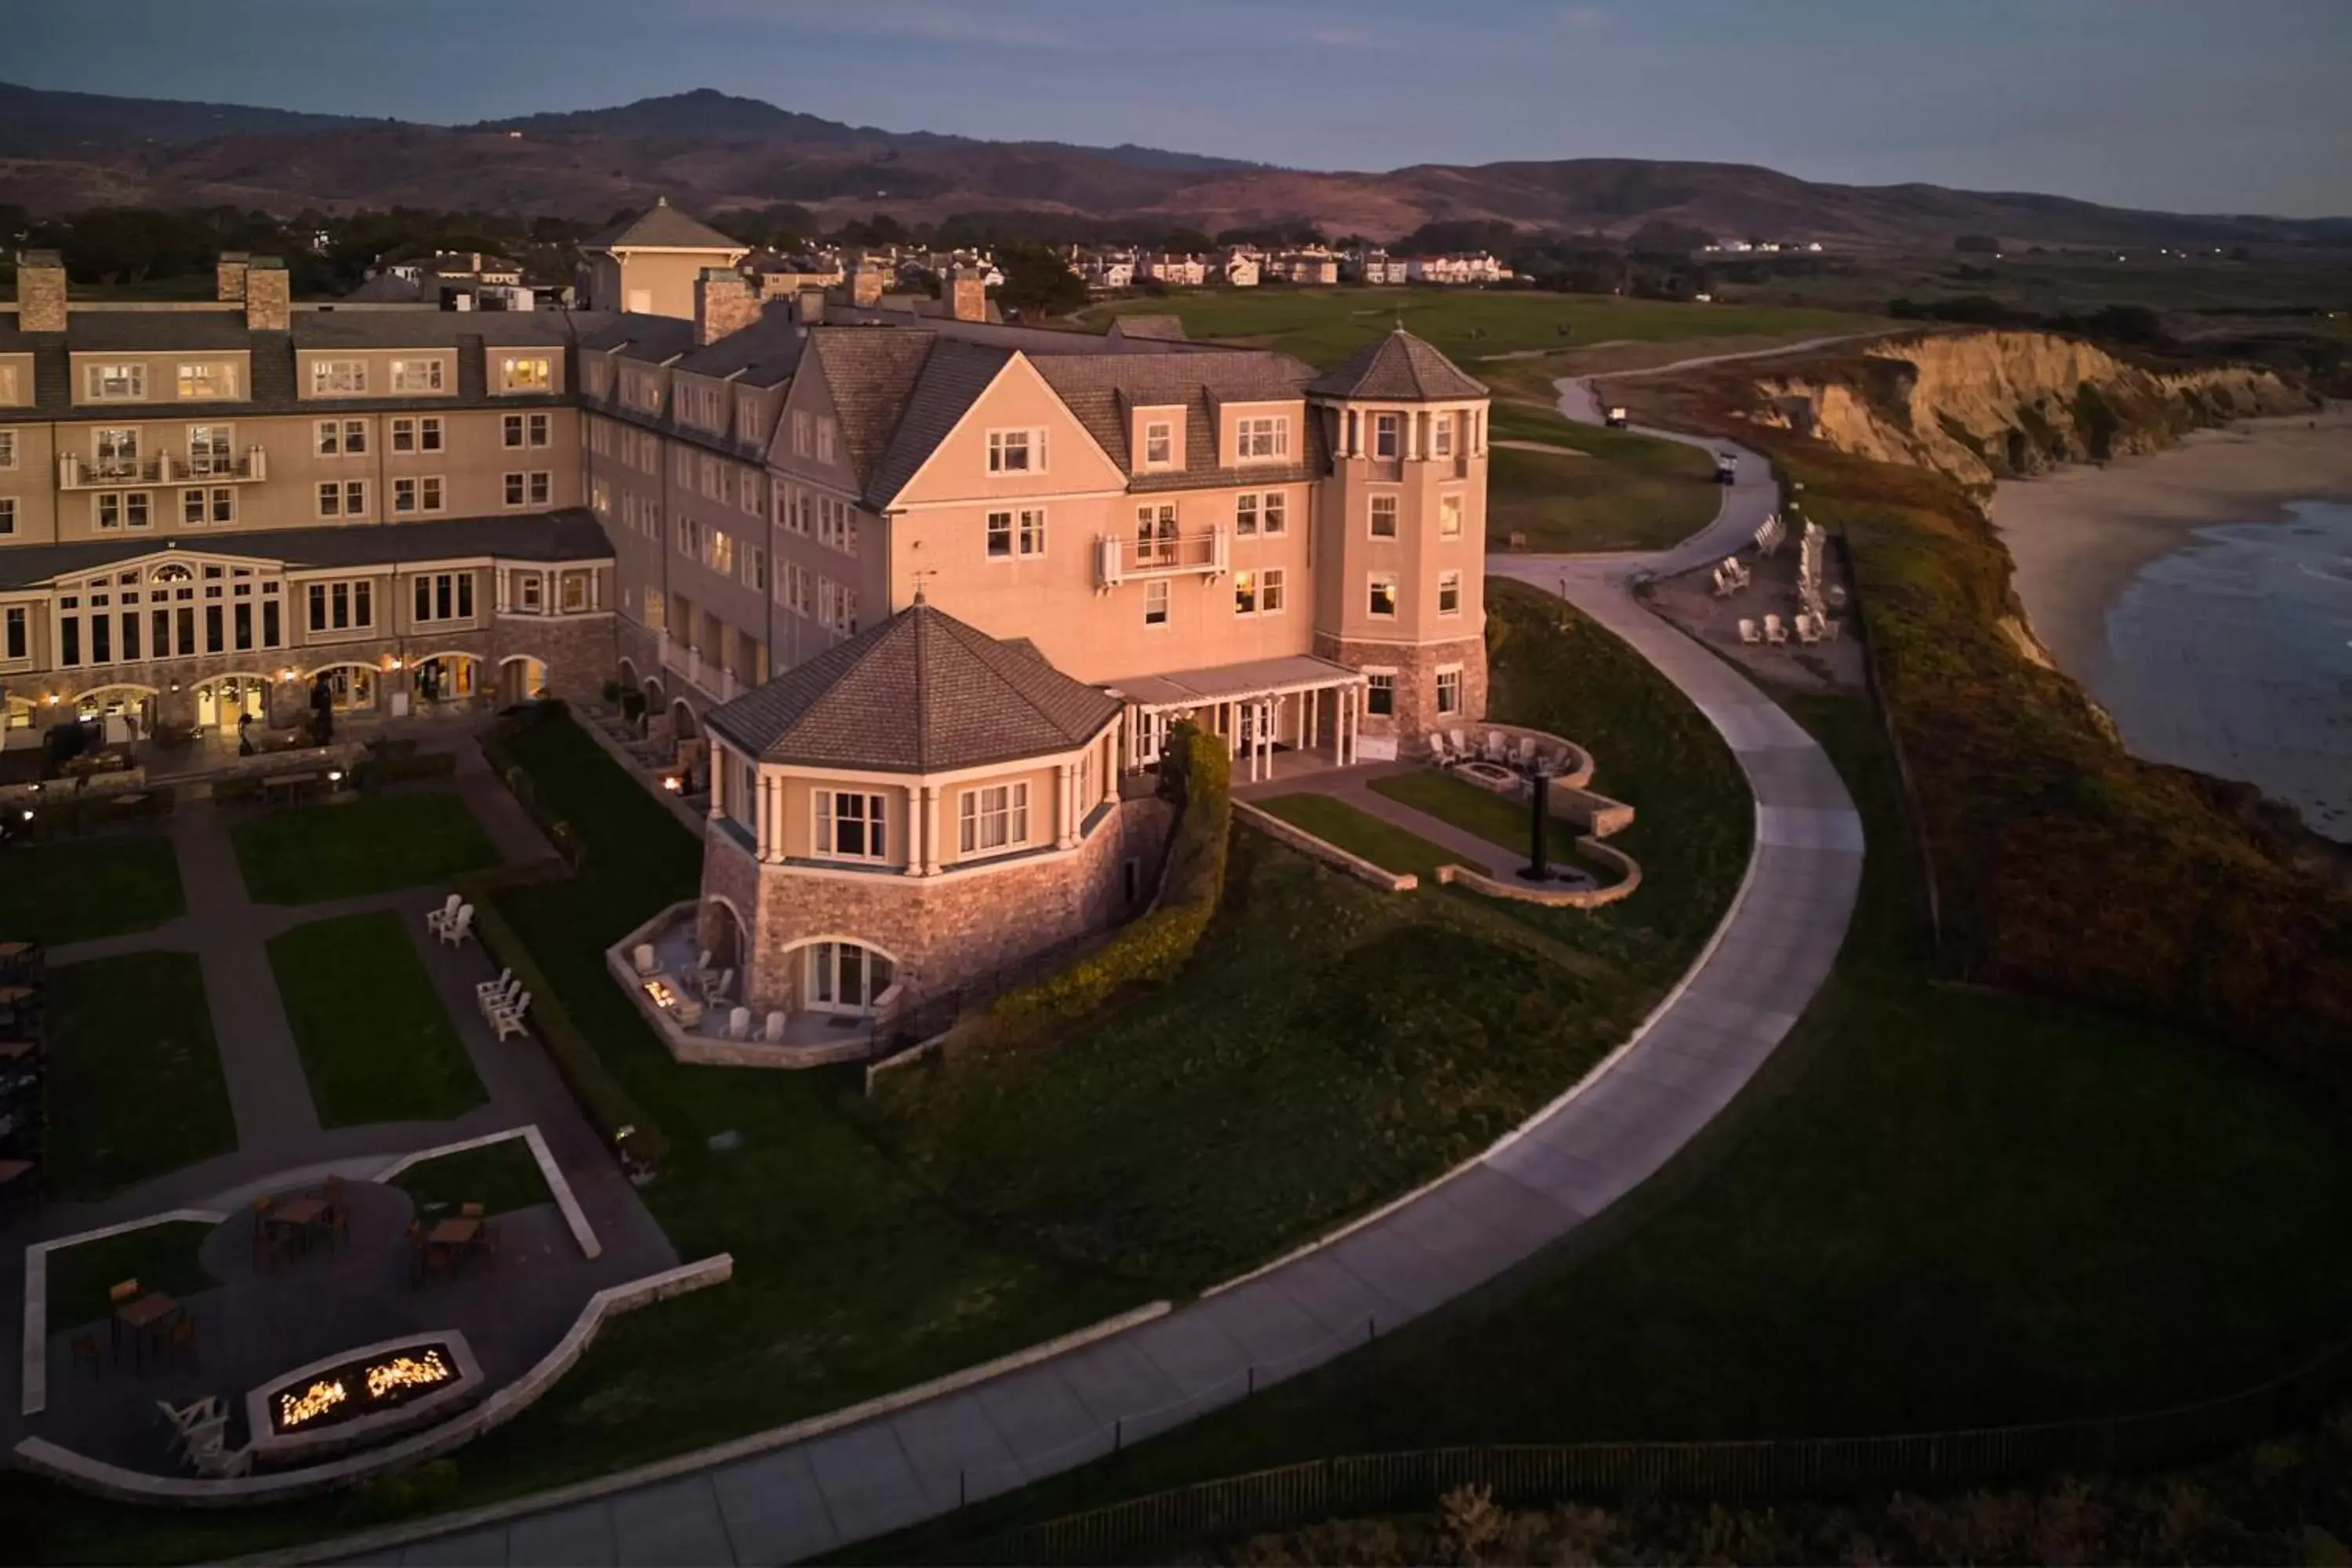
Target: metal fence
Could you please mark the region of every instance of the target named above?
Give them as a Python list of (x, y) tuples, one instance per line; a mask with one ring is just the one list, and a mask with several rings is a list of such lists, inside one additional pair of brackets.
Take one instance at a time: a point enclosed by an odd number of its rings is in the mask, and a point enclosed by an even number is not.
[(1313, 1460), (1178, 1488), (942, 1549), (942, 1560), (998, 1563), (1098, 1563), (1146, 1560), (1224, 1539), (1300, 1527), (1331, 1519), (1431, 1510), (1444, 1493), (1463, 1484), (1488, 1487), (1499, 1504), (1536, 1507), (1570, 1498), (1646, 1497), (1733, 1503), (1905, 1489), (1939, 1491), (2182, 1461), (2255, 1440), (2307, 1419), (2352, 1384), (2352, 1341), (2344, 1342), (2295, 1371), (2231, 1394), (2135, 1415), (1930, 1433), (1841, 1438), (1460, 1447)]

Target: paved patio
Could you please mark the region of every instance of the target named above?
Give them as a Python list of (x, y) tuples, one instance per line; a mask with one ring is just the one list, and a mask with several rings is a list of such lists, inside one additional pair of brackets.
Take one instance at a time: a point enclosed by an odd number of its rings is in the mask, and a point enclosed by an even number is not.
[[(427, 1300), (365, 1271), (383, 1267), (384, 1250), (310, 1259), (268, 1279), (233, 1278), (192, 1300), (198, 1328), (198, 1356), (148, 1390), (110, 1376), (99, 1398), (87, 1366), (76, 1377), (68, 1347), (77, 1324), (50, 1324), (49, 1409), (23, 1417), (18, 1357), (0, 1355), (0, 1446), (37, 1434), (73, 1447), (77, 1433), (104, 1443), (114, 1426), (109, 1401), (173, 1396), (183, 1382), (197, 1392), (227, 1393), (340, 1349), (392, 1337), (445, 1310), (463, 1310), (465, 1329), (491, 1379), (504, 1377), (551, 1345), (595, 1288), (675, 1267), (679, 1258), (536, 1042), (496, 1042), (475, 1005), (474, 986), (495, 973), (478, 943), (446, 948), (428, 936), (423, 915), (442, 903), (446, 888), (425, 887), (303, 906), (259, 905), (247, 896), (227, 827), (250, 807), (221, 807), (207, 799), (181, 801), (167, 826), (187, 899), (187, 913), (150, 931), (51, 949), (52, 966), (148, 949), (194, 952), (199, 958), (238, 1138), (236, 1151), (149, 1181), (101, 1203), (52, 1203), (0, 1228), (0, 1280), (10, 1336), (21, 1336), (25, 1247), (183, 1207), (240, 1211), (255, 1194), (291, 1191), (335, 1173), (362, 1184), (400, 1155), (533, 1124), (539, 1129), (604, 1251), (589, 1265), (551, 1206), (516, 1213), (496, 1282), (457, 1281), (446, 1300)], [(265, 949), (268, 939), (295, 925), (380, 909), (396, 910), (488, 1095), (487, 1103), (453, 1120), (321, 1128)], [(404, 788), (450, 791), (464, 800), (506, 861), (537, 860), (553, 854), (534, 823), (490, 772), (474, 740), (475, 722), (442, 722), (425, 742), (458, 757), (453, 778)], [(407, 1197), (387, 1188), (400, 1213), (391, 1233), (404, 1260)]]
[[(683, 1460), (572, 1491), (563, 1504), (530, 1512), (528, 1501), (453, 1533), (423, 1527), (367, 1541), (368, 1559), (418, 1563), (787, 1562), (822, 1553), (1065, 1470), (1328, 1361), (1467, 1291), (1583, 1226), (1656, 1173), (1745, 1089), (1830, 973), (1853, 907), (1864, 849), (1860, 820), (1831, 762), (1799, 725), (1732, 668), (1634, 603), (1626, 586), (1633, 571), (1678, 571), (1727, 554), (1774, 503), (1768, 464), (1749, 452), (1714, 525), (1696, 540), (1660, 554), (1592, 558), (1490, 557), (1489, 568), (1555, 590), (1633, 646), (1698, 705), (1731, 745), (1756, 795), (1758, 835), (1748, 879), (1707, 951), (1637, 1034), (1573, 1091), (1449, 1177), (1308, 1251), (1172, 1313), (1090, 1344), (843, 1429), (745, 1456)], [(1589, 387), (1563, 383), (1564, 411), (1594, 419)]]

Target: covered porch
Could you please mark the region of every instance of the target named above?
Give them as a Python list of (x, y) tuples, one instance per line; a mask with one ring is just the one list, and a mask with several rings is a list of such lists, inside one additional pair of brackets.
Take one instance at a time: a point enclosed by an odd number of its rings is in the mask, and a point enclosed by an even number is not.
[(1122, 773), (1134, 773), (1157, 768), (1172, 722), (1188, 716), (1226, 742), (1238, 784), (1357, 765), (1367, 679), (1360, 672), (1319, 658), (1301, 655), (1135, 678), (1111, 684), (1106, 689), (1125, 705), (1120, 763)]

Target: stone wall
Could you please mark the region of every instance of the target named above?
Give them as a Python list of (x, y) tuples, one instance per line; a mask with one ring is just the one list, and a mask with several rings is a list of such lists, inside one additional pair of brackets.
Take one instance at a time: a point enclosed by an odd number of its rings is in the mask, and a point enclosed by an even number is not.
[[(1406, 645), (1345, 640), (1318, 632), (1312, 651), (1318, 656), (1354, 668), (1388, 668), (1395, 670), (1395, 711), (1391, 718), (1365, 714), (1362, 734), (1397, 737), (1402, 755), (1417, 753), (1428, 731), (1476, 722), (1485, 715), (1489, 689), (1484, 637), (1475, 636), (1442, 642)], [(1439, 665), (1461, 664), (1464, 683), (1460, 710), (1442, 716), (1437, 710), (1436, 673)]]
[[(855, 940), (892, 955), (909, 999), (919, 1000), (949, 992), (1071, 939), (1112, 926), (1149, 900), (1156, 884), (1143, 852), (1165, 837), (1166, 812), (1143, 810), (1133, 832), (1121, 820), (1140, 803), (1115, 804), (1077, 851), (932, 877), (827, 871), (757, 861), (720, 827), (707, 832), (703, 883), (705, 942), (715, 933), (712, 902), (726, 898), (748, 925), (743, 1001), (756, 1012), (799, 1006), (800, 946), (832, 937)], [(1135, 904), (1129, 905), (1125, 862), (1136, 859)]]

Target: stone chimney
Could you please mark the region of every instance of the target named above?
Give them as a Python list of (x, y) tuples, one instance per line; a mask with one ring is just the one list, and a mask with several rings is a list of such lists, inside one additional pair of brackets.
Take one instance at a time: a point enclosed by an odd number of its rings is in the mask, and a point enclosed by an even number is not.
[(824, 319), (825, 306), (825, 292), (821, 287), (800, 287), (795, 297), (795, 320), (803, 326), (822, 324)]
[(252, 256), (247, 261), (244, 295), (247, 329), (254, 331), (287, 331), (290, 324), (290, 281), (284, 262), (275, 256)]
[(66, 272), (58, 251), (36, 249), (19, 252), (17, 261), (18, 329), (24, 331), (63, 332), (67, 327), (68, 302)]
[(240, 251), (221, 252), (216, 263), (216, 300), (225, 303), (243, 303), (247, 297), (247, 278), (250, 258), (247, 253)]
[(849, 301), (854, 307), (871, 308), (878, 305), (884, 291), (885, 275), (882, 269), (865, 258), (861, 258), (850, 266), (847, 275)]
[(974, 266), (957, 264), (950, 268), (946, 288), (950, 315), (959, 321), (984, 321), (986, 318), (986, 295), (985, 270)]
[(704, 268), (693, 285), (694, 312), (697, 345), (708, 345), (751, 325), (758, 317), (760, 304), (751, 285), (741, 273), (731, 268)]

